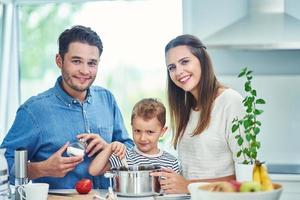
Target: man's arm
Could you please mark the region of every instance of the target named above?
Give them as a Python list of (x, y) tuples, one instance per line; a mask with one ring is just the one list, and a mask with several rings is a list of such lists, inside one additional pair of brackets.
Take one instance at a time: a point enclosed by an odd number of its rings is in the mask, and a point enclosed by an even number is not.
[(8, 163), (10, 178), (10, 183), (14, 185), (15, 170), (14, 159), (15, 159), (14, 155), (14, 151), (19, 148), (25, 148), (28, 152), (28, 159), (30, 160), (38, 142), (38, 135), (40, 131), (38, 126), (33, 115), (28, 110), (26, 106), (21, 106), (18, 110), (13, 124), (9, 131), (5, 137), (2, 144), (1, 143), (1, 148), (6, 148), (5, 155)]

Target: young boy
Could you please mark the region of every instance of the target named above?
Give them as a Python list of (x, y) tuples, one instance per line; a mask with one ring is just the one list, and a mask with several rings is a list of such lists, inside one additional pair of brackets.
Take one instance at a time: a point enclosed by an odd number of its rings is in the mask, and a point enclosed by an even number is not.
[(124, 166), (122, 160), (125, 156), (128, 166), (141, 165), (157, 165), (164, 168), (169, 168), (178, 173), (182, 172), (178, 161), (175, 157), (168, 153), (159, 149), (158, 146), (158, 140), (166, 131), (168, 127), (165, 127), (166, 115), (166, 109), (162, 103), (155, 99), (147, 98), (140, 101), (134, 106), (131, 117), (131, 122), (134, 144), (135, 142), (135, 147), (126, 150), (125, 146), (121, 143), (117, 142), (113, 142), (105, 147), (95, 158), (92, 162), (89, 168), (89, 173), (94, 176), (99, 175), (104, 173), (112, 167), (117, 167)]

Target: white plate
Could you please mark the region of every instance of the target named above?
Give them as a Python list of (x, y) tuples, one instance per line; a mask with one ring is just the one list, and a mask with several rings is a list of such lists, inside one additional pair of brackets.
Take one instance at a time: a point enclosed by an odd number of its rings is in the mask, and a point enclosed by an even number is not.
[(67, 195), (71, 195), (78, 194), (78, 192), (74, 189), (51, 189), (47, 192), (50, 194), (54, 194)]
[(190, 199), (190, 195), (188, 194), (162, 194), (164, 195), (155, 196), (154, 199), (159, 200), (177, 200), (186, 199)]

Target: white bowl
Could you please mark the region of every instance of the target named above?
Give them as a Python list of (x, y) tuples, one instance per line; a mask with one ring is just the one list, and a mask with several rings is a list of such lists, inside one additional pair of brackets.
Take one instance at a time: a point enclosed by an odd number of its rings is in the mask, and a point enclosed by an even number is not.
[(198, 182), (200, 183), (192, 183), (188, 185), (188, 188), (191, 194), (191, 200), (279, 200), (282, 192), (282, 186), (278, 184), (273, 184), (275, 189), (271, 191), (257, 192), (214, 192), (201, 189), (199, 187), (209, 183), (202, 183)]

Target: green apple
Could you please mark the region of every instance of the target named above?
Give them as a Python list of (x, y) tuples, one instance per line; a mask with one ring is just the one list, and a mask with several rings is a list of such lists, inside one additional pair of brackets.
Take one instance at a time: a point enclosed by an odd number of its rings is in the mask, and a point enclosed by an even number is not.
[(252, 181), (245, 181), (247, 182), (243, 182), (240, 187), (240, 192), (256, 192), (261, 191), (262, 188), (260, 183)]

